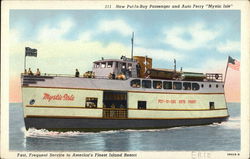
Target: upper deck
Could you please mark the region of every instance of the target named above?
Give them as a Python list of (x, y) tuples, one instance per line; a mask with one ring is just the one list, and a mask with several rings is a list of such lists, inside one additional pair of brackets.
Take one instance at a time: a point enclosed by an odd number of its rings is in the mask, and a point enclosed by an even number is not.
[(224, 87), (223, 78), (222, 74), (216, 73), (211, 73), (183, 72), (181, 68), (180, 72), (175, 69), (164, 69), (152, 68), (152, 59), (147, 57), (139, 56), (135, 56), (132, 58), (127, 58), (123, 56), (119, 59), (106, 59), (102, 58), (101, 60), (94, 61), (92, 71), (87, 71), (83, 76), (79, 76), (79, 71), (78, 73), (76, 69), (76, 75), (54, 74), (42, 74), (38, 76), (32, 75), (22, 74), (22, 86), (37, 87), (65, 88), (84, 89), (108, 90), (127, 91), (157, 92), (180, 93), (224, 93)]
[(94, 78), (74, 77), (73, 75), (69, 76), (65, 75), (54, 75), (50, 74), (39, 76), (31, 76), (22, 74), (22, 86), (25, 87), (58, 88), (67, 89), (80, 89), (101, 90), (105, 90), (128, 91), (142, 92), (175, 93), (224, 93), (224, 83), (221, 81), (210, 80), (202, 81), (196, 81), (174, 80), (151, 79), (139, 78), (130, 78), (123, 80), (119, 79), (97, 78), (99, 77)]

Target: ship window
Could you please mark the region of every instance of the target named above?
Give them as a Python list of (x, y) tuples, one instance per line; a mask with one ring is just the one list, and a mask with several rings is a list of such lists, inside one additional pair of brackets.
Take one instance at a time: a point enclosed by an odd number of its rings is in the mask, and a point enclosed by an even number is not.
[(126, 69), (126, 63), (122, 63), (122, 69)]
[(142, 80), (142, 88), (151, 88), (151, 80)]
[(147, 105), (146, 101), (138, 101), (138, 109), (146, 109), (146, 103)]
[(186, 90), (191, 90), (191, 83), (187, 82), (184, 82), (183, 85), (183, 89)]
[(173, 89), (176, 90), (181, 90), (182, 88), (182, 83), (180, 82), (173, 82)]
[(172, 82), (170, 82), (164, 81), (163, 84), (163, 88), (166, 89), (172, 89)]
[(132, 63), (128, 63), (128, 69), (132, 69)]
[(162, 82), (160, 81), (153, 81), (153, 88), (158, 89), (162, 89)]
[(209, 88), (211, 88), (211, 84), (209, 84)]
[(215, 109), (214, 102), (209, 102), (209, 106), (211, 110)]
[(224, 85), (221, 86), (224, 88)]
[(192, 83), (192, 90), (199, 90), (200, 87), (198, 83)]
[(218, 88), (218, 84), (216, 84), (216, 88)]
[(130, 84), (132, 86), (130, 87), (136, 88), (140, 88), (141, 83), (139, 79), (134, 79), (136, 80), (132, 80)]
[(112, 66), (112, 62), (108, 62), (107, 68), (111, 68)]
[(100, 66), (99, 62), (98, 64), (97, 62), (95, 65), (96, 68), (99, 68)]
[(87, 108), (97, 108), (97, 104), (98, 98), (88, 97), (86, 97), (86, 101), (85, 106)]
[(32, 98), (29, 103), (31, 105), (33, 105), (35, 102), (34, 98), (33, 100)]
[(201, 85), (202, 89), (204, 86), (202, 83)]
[(101, 67), (104, 68), (106, 67), (106, 63), (101, 63)]

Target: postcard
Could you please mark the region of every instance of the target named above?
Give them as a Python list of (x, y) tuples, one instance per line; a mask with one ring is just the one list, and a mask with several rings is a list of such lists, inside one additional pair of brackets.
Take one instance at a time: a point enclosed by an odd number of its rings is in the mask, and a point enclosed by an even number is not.
[(142, 159), (147, 158), (154, 159), (177, 158), (204, 159), (227, 158), (249, 158), (249, 42), (249, 1), (243, 1), (139, 1), (3, 1), (2, 17), (1, 50), (1, 158), (13, 158), (22, 159), (26, 158), (87, 159)]

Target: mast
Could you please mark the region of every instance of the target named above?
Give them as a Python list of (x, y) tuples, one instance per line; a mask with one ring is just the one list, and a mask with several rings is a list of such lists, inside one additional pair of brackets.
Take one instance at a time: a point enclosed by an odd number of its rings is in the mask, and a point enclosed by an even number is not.
[(176, 72), (176, 59), (174, 59), (174, 72)]
[(132, 43), (131, 54), (131, 58), (133, 61), (133, 49), (134, 37), (134, 32), (132, 32), (131, 45)]

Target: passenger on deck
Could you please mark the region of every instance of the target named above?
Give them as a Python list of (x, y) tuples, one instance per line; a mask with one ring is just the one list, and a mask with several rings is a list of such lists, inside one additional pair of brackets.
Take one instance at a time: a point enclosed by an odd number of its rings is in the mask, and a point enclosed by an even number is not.
[(31, 68), (29, 68), (28, 73), (28, 75), (33, 75), (33, 71), (32, 73)]
[(41, 73), (40, 72), (39, 68), (37, 68), (36, 76), (40, 76)]
[(95, 72), (92, 72), (92, 78), (95, 78)]
[(110, 79), (112, 79), (112, 73), (110, 73), (108, 77)]
[(141, 68), (139, 64), (137, 64), (136, 67), (137, 73), (137, 77), (141, 76), (140, 75), (140, 70)]
[(162, 84), (161, 83), (157, 83), (156, 89), (161, 89), (162, 88)]
[(115, 79), (115, 73), (112, 73), (112, 79)]
[(176, 85), (174, 83), (173, 88), (174, 89), (176, 89)]
[(79, 73), (80, 74), (77, 68), (76, 70), (75, 77), (79, 77)]
[(27, 75), (28, 73), (26, 68), (24, 71), (24, 75)]

